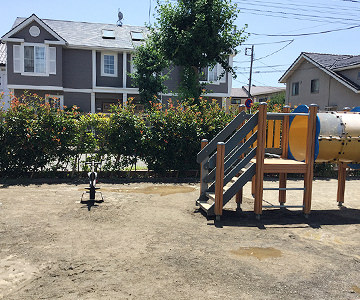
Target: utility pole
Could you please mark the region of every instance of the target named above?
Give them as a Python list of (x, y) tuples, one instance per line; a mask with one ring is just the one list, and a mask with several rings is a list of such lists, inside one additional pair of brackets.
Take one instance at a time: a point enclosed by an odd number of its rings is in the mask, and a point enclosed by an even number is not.
[(250, 73), (249, 80), (248, 93), (248, 97), (251, 98), (251, 89), (252, 75), (252, 71), (254, 56), (254, 46), (253, 44), (251, 48), (246, 48), (245, 51), (245, 55), (247, 55), (248, 57), (247, 51), (250, 50), (251, 50), (251, 56)]

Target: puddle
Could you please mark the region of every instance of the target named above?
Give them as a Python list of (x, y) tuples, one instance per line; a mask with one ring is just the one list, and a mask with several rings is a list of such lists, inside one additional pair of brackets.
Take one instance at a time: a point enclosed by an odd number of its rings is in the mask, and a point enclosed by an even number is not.
[(360, 288), (358, 286), (354, 285), (353, 287), (352, 285), (352, 289), (355, 293), (360, 294)]
[(270, 248), (250, 247), (242, 247), (237, 250), (233, 250), (229, 252), (232, 254), (238, 256), (242, 256), (255, 257), (259, 260), (263, 260), (264, 259), (281, 257), (283, 253), (279, 250), (274, 248), (268, 247)]
[(174, 186), (151, 186), (142, 188), (122, 189), (102, 189), (100, 190), (104, 192), (125, 193), (133, 193), (152, 194), (158, 194), (161, 196), (165, 196), (173, 194), (184, 193), (189, 193), (195, 191), (195, 187)]

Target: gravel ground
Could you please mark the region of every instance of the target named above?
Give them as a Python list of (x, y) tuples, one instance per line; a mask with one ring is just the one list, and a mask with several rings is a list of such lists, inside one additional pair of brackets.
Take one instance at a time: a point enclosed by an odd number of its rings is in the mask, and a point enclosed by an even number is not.
[[(360, 299), (360, 210), (359, 181), (353, 180), (347, 182), (344, 206), (340, 210), (336, 203), (336, 180), (316, 180), (314, 184), (312, 214), (308, 220), (297, 210), (265, 210), (260, 221), (256, 221), (252, 211), (253, 201), (250, 197), (250, 185), (245, 185), (243, 210), (240, 214), (235, 211), (236, 205), (233, 200), (226, 207), (221, 221), (216, 227), (213, 219), (207, 219), (194, 205), (199, 193), (199, 186), (194, 184), (159, 184), (143, 183), (121, 184), (99, 184), (106, 201), (91, 206), (79, 202), (85, 185), (66, 184), (10, 185), (3, 184), (0, 189), (0, 298), (5, 299), (347, 299)], [(288, 194), (288, 202), (295, 205), (302, 203), (302, 192), (296, 191)], [(276, 205), (277, 192), (266, 191), (263, 199)], [(288, 186), (301, 187), (302, 181), (292, 181)], [(275, 187), (277, 182), (267, 181), (264, 186)]]

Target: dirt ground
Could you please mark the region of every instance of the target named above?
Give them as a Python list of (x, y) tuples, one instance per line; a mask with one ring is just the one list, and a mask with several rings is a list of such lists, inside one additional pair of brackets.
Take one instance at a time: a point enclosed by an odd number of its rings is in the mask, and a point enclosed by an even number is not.
[[(199, 193), (199, 186), (195, 184), (161, 184), (143, 183), (121, 184), (99, 184), (106, 202), (90, 206), (79, 202), (85, 184), (0, 185), (0, 298), (5, 299), (348, 299), (360, 299), (360, 205), (359, 180), (347, 181), (344, 207), (338, 209), (336, 201), (337, 180), (316, 180), (314, 184), (312, 213), (309, 219), (305, 219), (299, 210), (265, 210), (260, 221), (256, 221), (252, 209), (253, 202), (250, 196), (250, 185), (245, 186), (243, 212), (237, 214), (234, 200), (226, 206), (221, 222), (215, 226), (213, 219), (207, 219), (194, 205)], [(288, 203), (297, 205), (302, 203), (302, 191), (292, 191), (288, 197)], [(277, 205), (277, 192), (265, 191), (264, 200)], [(303, 185), (301, 181), (293, 181), (288, 186), (297, 187)], [(267, 181), (264, 186), (275, 187), (277, 182)]]

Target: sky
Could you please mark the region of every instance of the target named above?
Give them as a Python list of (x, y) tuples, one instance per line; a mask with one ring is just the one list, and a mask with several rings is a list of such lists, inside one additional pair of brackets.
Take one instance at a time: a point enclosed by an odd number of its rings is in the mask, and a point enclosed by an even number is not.
[[(252, 80), (252, 84), (258, 86), (285, 86), (277, 81), (302, 52), (309, 52), (337, 54), (360, 55), (360, 0), (295, 0), (291, 1), (283, 0), (232, 0), (241, 9), (235, 24), (241, 29), (245, 24), (249, 25), (246, 30), (250, 35), (244, 44), (238, 47), (238, 53), (234, 60), (237, 76), (233, 81), (233, 87), (247, 86), (249, 82), (250, 66), (250, 51), (245, 49), (254, 45), (254, 56)], [(0, 37), (9, 31), (17, 17), (28, 17), (34, 12), (39, 18), (50, 19), (105, 23), (116, 23), (119, 8), (124, 16), (123, 23), (130, 25), (141, 25), (154, 22), (156, 0), (105, 0), (101, 1), (67, 0), (57, 1), (31, 0), (0, 0), (1, 13), (0, 22)]]

